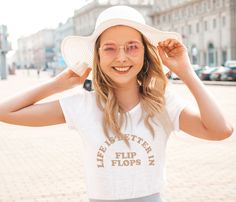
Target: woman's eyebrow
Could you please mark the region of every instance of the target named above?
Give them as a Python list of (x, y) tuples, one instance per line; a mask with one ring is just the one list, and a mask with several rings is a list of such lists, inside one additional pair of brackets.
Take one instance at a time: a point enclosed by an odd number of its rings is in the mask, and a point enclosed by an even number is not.
[(106, 44), (102, 44), (105, 45), (115, 45), (115, 43), (104, 43)]
[(117, 43), (109, 41), (102, 44), (103, 45), (113, 45)]
[(132, 43), (136, 42), (140, 43), (142, 41), (138, 40), (132, 40), (125, 42), (128, 43)]
[[(140, 42), (138, 43), (142, 42), (138, 40), (132, 40), (134, 39), (130, 40), (129, 40), (124, 43), (126, 44), (135, 43)], [(109, 41), (102, 44), (103, 45), (117, 45), (115, 44), (120, 45), (114, 42)], [(121, 43), (121, 45), (122, 45), (122, 44)]]

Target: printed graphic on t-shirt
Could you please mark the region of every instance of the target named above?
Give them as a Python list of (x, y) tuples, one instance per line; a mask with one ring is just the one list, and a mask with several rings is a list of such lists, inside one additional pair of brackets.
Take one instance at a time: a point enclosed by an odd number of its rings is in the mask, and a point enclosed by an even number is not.
[(112, 137), (108, 139), (106, 139), (102, 145), (98, 148), (97, 155), (97, 167), (100, 168), (104, 168), (105, 166), (118, 167), (127, 167), (140, 166), (144, 163), (145, 163), (149, 166), (154, 166), (155, 164), (155, 160), (152, 147), (146, 140), (141, 137), (135, 135), (131, 135), (125, 134), (125, 139), (126, 137), (129, 142), (133, 142), (137, 144), (143, 149), (145, 150), (146, 155), (145, 160), (146, 158), (146, 162), (143, 162), (136, 151), (115, 151), (112, 155), (111, 159), (109, 159), (109, 164), (111, 165), (105, 165), (104, 160), (106, 156), (106, 154), (112, 145), (116, 144), (119, 141), (123, 141), (123, 140), (116, 137)]

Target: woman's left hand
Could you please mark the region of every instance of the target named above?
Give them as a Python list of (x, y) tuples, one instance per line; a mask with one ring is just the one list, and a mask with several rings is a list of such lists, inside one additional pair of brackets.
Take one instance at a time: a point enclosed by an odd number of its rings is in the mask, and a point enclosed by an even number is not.
[(180, 42), (175, 39), (168, 39), (161, 42), (159, 42), (157, 47), (159, 52), (160, 57), (164, 65), (168, 67), (168, 68), (182, 79), (185, 75), (192, 72), (192, 70), (190, 60), (188, 55), (187, 48)]

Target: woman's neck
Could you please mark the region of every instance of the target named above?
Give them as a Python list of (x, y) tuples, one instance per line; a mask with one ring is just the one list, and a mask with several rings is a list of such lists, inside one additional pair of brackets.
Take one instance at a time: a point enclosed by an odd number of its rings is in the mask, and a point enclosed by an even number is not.
[(120, 87), (116, 89), (115, 90), (115, 94), (117, 99), (120, 106), (125, 112), (129, 111), (140, 102), (139, 86), (137, 82), (136, 84), (123, 86), (124, 87)]

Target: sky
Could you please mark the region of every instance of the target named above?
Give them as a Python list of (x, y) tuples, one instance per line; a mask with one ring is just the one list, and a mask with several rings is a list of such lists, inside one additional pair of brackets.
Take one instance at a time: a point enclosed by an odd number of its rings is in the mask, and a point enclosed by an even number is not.
[(65, 23), (68, 18), (73, 16), (75, 10), (81, 7), (91, 0), (57, 0), (59, 1), (53, 0), (0, 0), (0, 25), (6, 25), (8, 29), (8, 35), (9, 33), (8, 39), (11, 41), (13, 50), (17, 48), (17, 39), (23, 36), (27, 36), (33, 34), (42, 29), (47, 28), (56, 28), (60, 22)]

